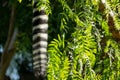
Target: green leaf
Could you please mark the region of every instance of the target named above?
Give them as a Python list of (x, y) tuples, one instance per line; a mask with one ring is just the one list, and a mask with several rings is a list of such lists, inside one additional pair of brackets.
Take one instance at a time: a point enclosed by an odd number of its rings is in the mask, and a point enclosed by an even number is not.
[(23, 0), (18, 0), (19, 3), (23, 2), (21, 1)]

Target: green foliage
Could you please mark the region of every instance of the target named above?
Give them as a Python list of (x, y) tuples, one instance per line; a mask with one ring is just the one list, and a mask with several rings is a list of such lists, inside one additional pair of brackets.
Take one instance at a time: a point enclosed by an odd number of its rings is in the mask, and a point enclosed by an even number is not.
[[(120, 80), (120, 42), (114, 41), (116, 40), (112, 37), (112, 33), (109, 30), (108, 21), (103, 19), (102, 15), (100, 14), (98, 10), (99, 5), (99, 0), (39, 0), (39, 3), (37, 4), (38, 8), (45, 7), (45, 11), (49, 16), (49, 28), (48, 32), (49, 34), (48, 59), (49, 57), (48, 64), (48, 80)], [(34, 1), (32, 0), (16, 0), (20, 2), (15, 4), (17, 5), (16, 6), (17, 10), (15, 26), (19, 28), (19, 32), (18, 37), (16, 42), (17, 44), (17, 52), (32, 52), (31, 46), (32, 44), (31, 40), (32, 20), (32, 7), (31, 1)], [(106, 0), (109, 7), (110, 8), (105, 10), (105, 15), (109, 15), (108, 14), (111, 9), (115, 14), (114, 20), (116, 30), (120, 30), (120, 17), (119, 19), (120, 13), (120, 1), (118, 0)], [(5, 41), (8, 27), (4, 27), (5, 26), (9, 26), (5, 23), (8, 23), (9, 19), (9, 15), (6, 14), (10, 12), (8, 7), (4, 9), (0, 7), (1, 12), (7, 16), (2, 16), (0, 15), (1, 20), (0, 21), (0, 26), (3, 26), (3, 30), (1, 28), (0, 31), (1, 35), (0, 36), (0, 40), (4, 45)], [(9, 4), (17, 2), (14, 0), (9, 0)]]
[[(92, 78), (94, 74), (94, 70), (93, 72), (92, 67), (94, 66), (96, 59), (94, 53), (96, 53), (96, 43), (92, 35), (91, 34), (92, 27), (89, 23), (88, 26), (86, 23), (86, 28), (87, 26), (86, 30), (82, 31), (84, 30), (80, 30), (81, 27), (76, 28), (76, 31), (72, 34), (73, 38), (73, 42), (69, 43), (71, 44), (71, 47), (69, 48), (73, 49), (74, 59), (74, 65), (75, 71), (76, 69), (79, 73), (80, 71), (80, 75), (84, 75), (86, 79), (87, 76), (90, 76)], [(78, 64), (80, 60), (81, 64)], [(83, 66), (84, 64), (84, 70), (83, 68), (82, 64)]]
[(48, 67), (48, 69), (49, 67), (48, 72), (50, 75), (48, 75), (48, 80), (66, 80), (68, 76), (69, 67), (70, 61), (69, 63), (68, 57), (65, 56), (66, 54), (65, 46), (64, 41), (64, 37), (62, 38), (61, 39), (60, 35), (58, 35), (58, 39), (59, 40), (55, 39), (53, 41), (52, 40), (50, 45), (49, 43), (49, 48), (48, 52), (49, 54), (49, 58), (50, 58)]
[(18, 0), (19, 3), (23, 2), (21, 1), (23, 0)]
[[(57, 27), (56, 32), (55, 30), (56, 35), (59, 34), (57, 38), (53, 36), (53, 40), (49, 43), (48, 51), (50, 60), (49, 61), (48, 74), (49, 72), (48, 78), (54, 80), (108, 80), (110, 79), (115, 80), (119, 80), (120, 76), (119, 70), (120, 70), (119, 66), (120, 60), (119, 54), (120, 47), (118, 43), (113, 39), (111, 34), (109, 30), (109, 25), (108, 27), (107, 21), (103, 20), (103, 19), (100, 13), (98, 13), (98, 1), (96, 0), (85, 0), (87, 1), (79, 0), (72, 1), (68, 0), (55, 0), (54, 4), (59, 4), (59, 6), (57, 5), (52, 6), (53, 7), (53, 11), (51, 17), (57, 19), (57, 21), (52, 21), (58, 23), (56, 26), (54, 23), (54, 28), (50, 26), (51, 30)], [(71, 61), (68, 54), (71, 53), (73, 58), (73, 60)], [(54, 11), (54, 7), (55, 6), (55, 8), (59, 8), (56, 13), (56, 11)], [(120, 24), (116, 21), (115, 24), (117, 28), (118, 24)], [(62, 73), (65, 75), (61, 75), (61, 71), (62, 69)], [(119, 20), (118, 18), (115, 20)], [(59, 14), (59, 17), (55, 17), (58, 16)], [(117, 1), (116, 4), (118, 3)]]
[[(49, 14), (51, 13), (51, 8), (49, 4), (50, 4), (49, 0), (38, 0), (38, 2), (37, 7), (39, 11), (41, 8), (44, 8), (46, 13)], [(35, 0), (33, 0), (33, 1), (34, 1)]]

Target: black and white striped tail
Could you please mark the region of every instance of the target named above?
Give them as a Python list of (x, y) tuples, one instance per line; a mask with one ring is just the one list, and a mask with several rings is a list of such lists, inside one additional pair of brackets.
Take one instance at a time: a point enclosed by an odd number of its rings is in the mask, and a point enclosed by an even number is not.
[(44, 8), (41, 8), (41, 10), (38, 10), (36, 4), (37, 6), (37, 2), (35, 0), (34, 2), (33, 17), (33, 21), (32, 19), (33, 24), (33, 28), (32, 33), (33, 31), (33, 36), (32, 41), (33, 39), (33, 46), (32, 44), (33, 50), (33, 67), (34, 73), (37, 78), (39, 78), (39, 80), (46, 80), (47, 72), (47, 44), (48, 36), (47, 32), (48, 28), (48, 17), (44, 11)]

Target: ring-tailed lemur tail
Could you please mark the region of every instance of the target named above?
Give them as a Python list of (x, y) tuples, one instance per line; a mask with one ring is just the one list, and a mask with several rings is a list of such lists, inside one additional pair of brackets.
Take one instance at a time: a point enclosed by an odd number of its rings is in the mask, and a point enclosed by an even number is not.
[(39, 3), (35, 0), (34, 0), (34, 4), (33, 15), (33, 21), (32, 19), (33, 27), (33, 31), (32, 29), (33, 35), (33, 39), (32, 37), (33, 43), (33, 47), (32, 45), (33, 49), (33, 67), (34, 73), (37, 78), (39, 78), (39, 80), (46, 80), (47, 76), (46, 78), (47, 74), (47, 47), (48, 33), (47, 34), (48, 26), (48, 17), (44, 11), (44, 8), (41, 8), (39, 11), (37, 8), (37, 3)]

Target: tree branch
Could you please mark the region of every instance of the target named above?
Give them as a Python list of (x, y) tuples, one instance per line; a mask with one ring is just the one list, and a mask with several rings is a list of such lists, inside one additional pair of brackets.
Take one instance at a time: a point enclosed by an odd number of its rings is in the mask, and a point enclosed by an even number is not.
[[(111, 9), (110, 8), (105, 1), (106, 0), (100, 0), (99, 5), (99, 9), (98, 9), (102, 14), (103, 19), (107, 20), (108, 19), (108, 22), (107, 23), (109, 27), (109, 31), (112, 33), (112, 37), (117, 41), (120, 41), (120, 31), (118, 30), (116, 30), (115, 25), (115, 20), (114, 19), (115, 15)], [(107, 16), (103, 14), (106, 8), (107, 9), (109, 10), (108, 17), (107, 19), (106, 17)]]
[(9, 30), (7, 39), (4, 49), (1, 59), (0, 70), (0, 80), (5, 80), (5, 74), (8, 67), (13, 56), (15, 52), (15, 46), (14, 42), (15, 44), (15, 39), (17, 35), (17, 27), (14, 31), (14, 27), (12, 26), (14, 26), (15, 12), (15, 5), (13, 4), (12, 6), (11, 15), (9, 23)]

